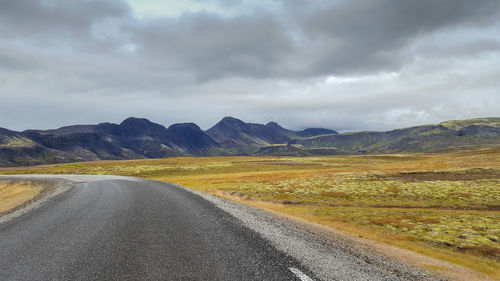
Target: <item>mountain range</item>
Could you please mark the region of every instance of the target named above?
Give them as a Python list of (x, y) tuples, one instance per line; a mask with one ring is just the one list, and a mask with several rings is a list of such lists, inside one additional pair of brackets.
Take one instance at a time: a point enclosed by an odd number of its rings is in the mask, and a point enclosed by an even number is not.
[(439, 124), (418, 126), (382, 132), (361, 132), (339, 133), (333, 130), (321, 128), (311, 128), (300, 131), (289, 130), (274, 122), (265, 124), (247, 123), (234, 117), (226, 117), (205, 132), (193, 123), (173, 124), (167, 128), (143, 118), (130, 117), (119, 124), (109, 123), (102, 123), (95, 125), (77, 125), (48, 130), (29, 130), (18, 132), (0, 128), (0, 166), (12, 166), (46, 164), (84, 161), (153, 158), (179, 156), (281, 155), (296, 156), (404, 153), (435, 152), (476, 148), (487, 146), (500, 145), (500, 118), (482, 118), (443, 122)]

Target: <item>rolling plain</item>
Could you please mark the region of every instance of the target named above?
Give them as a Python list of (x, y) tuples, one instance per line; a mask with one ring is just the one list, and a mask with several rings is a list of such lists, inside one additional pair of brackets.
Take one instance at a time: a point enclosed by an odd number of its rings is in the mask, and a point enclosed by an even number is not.
[(2, 168), (0, 174), (106, 174), (132, 176), (170, 182), (260, 208), (317, 223), (347, 232), (380, 243), (388, 244), (467, 267), (500, 279), (500, 148), (494, 147), (477, 150), (435, 154), (402, 154), (306, 157), (179, 157), (160, 159), (91, 162), (29, 167)]

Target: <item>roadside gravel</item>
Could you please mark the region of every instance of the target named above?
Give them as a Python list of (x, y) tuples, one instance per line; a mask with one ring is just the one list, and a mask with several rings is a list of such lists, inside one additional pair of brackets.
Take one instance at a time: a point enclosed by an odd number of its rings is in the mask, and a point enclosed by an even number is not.
[(432, 276), (418, 269), (356, 246), (352, 242), (335, 235), (326, 236), (305, 227), (296, 222), (276, 216), (265, 211), (180, 186), (177, 186), (190, 192), (197, 194), (238, 219), (248, 228), (258, 233), (279, 250), (297, 259), (317, 277), (322, 280), (335, 280), (339, 281), (348, 280), (360, 280), (373, 281), (384, 280), (388, 281), (409, 280), (420, 280), (424, 281), (445, 280), (438, 277)]

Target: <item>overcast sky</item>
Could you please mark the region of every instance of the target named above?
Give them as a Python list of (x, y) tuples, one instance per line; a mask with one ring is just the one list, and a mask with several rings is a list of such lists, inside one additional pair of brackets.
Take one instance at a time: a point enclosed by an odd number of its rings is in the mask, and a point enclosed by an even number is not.
[(249, 122), (264, 123), (275, 120), (287, 128), (324, 127), (345, 131), (366, 130), (382, 130), (459, 119), (500, 115), (500, 1), (442, 0), (241, 0), (0, 0), (0, 126), (15, 130), (52, 128), (73, 124), (91, 124), (108, 121), (118, 122), (129, 116), (144, 117), (165, 125), (180, 122), (195, 122), (206, 130), (224, 116), (234, 116)]

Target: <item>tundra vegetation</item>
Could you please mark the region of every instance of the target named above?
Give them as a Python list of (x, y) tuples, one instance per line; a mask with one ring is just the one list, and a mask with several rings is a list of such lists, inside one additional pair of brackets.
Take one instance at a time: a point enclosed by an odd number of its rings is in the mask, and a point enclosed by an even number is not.
[(95, 162), (19, 168), (6, 168), (0, 171), (5, 174), (24, 173), (58, 173), (127, 175), (171, 182), (243, 203), (294, 216), (349, 232), (368, 239), (393, 245), (471, 268), (500, 279), (500, 147), (469, 151), (437, 154), (407, 154), (305, 157), (209, 157), (203, 158), (185, 157), (148, 160), (138, 160)]

